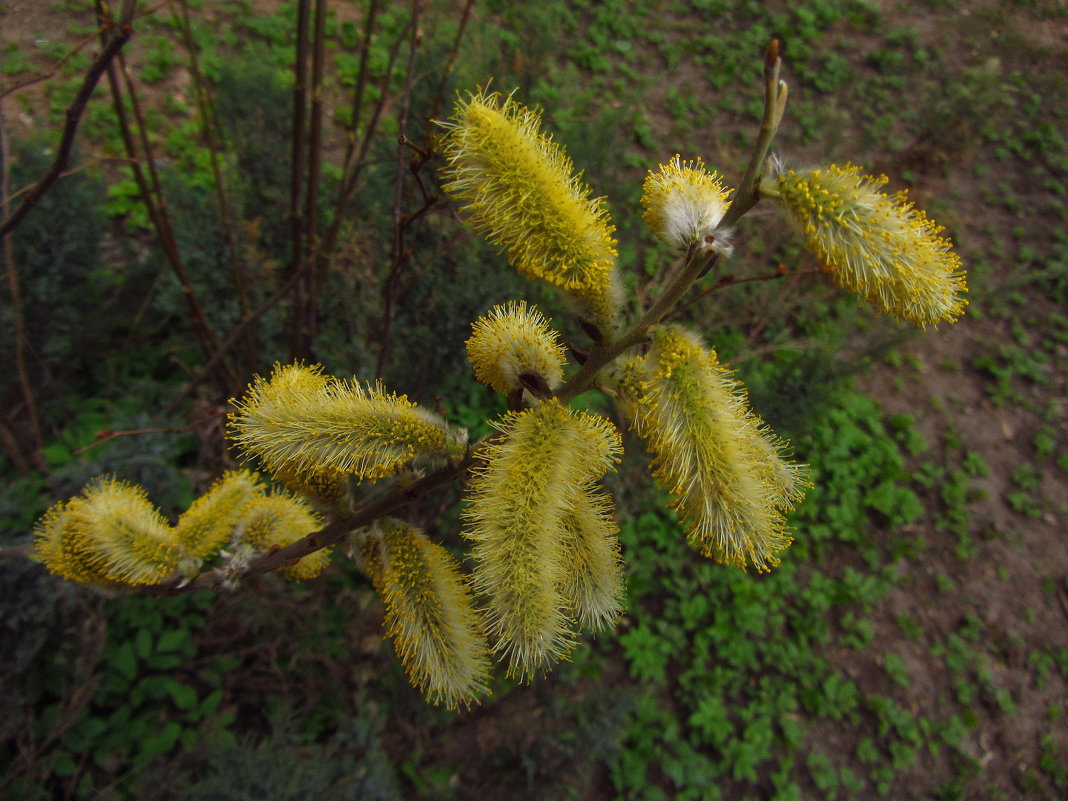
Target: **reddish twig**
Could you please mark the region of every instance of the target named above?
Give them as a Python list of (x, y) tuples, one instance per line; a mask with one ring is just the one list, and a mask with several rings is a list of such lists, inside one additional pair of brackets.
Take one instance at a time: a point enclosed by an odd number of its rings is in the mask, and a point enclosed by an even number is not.
[(183, 426), (159, 427), (153, 427), (115, 431), (110, 429), (103, 429), (98, 432), (93, 442), (74, 451), (72, 455), (79, 456), (93, 448), (120, 437), (138, 435), (158, 433), (184, 433), (196, 428), (227, 413), (225, 409), (221, 409), (212, 412), (211, 414)]

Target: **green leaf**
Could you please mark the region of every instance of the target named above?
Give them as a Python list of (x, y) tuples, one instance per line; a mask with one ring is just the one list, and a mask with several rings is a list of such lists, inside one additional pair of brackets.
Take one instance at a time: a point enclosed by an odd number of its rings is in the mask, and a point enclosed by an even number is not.
[(77, 769), (77, 763), (68, 752), (64, 751), (59, 754), (54, 763), (52, 769), (52, 773), (57, 776), (64, 777), (73, 775)]
[(222, 689), (216, 689), (201, 701), (200, 712), (202, 716), (206, 717), (215, 713), (219, 707), (222, 699)]
[(192, 644), (190, 632), (184, 628), (165, 630), (159, 637), (156, 648), (157, 652), (173, 652), (183, 650)]
[(182, 732), (180, 724), (174, 721), (168, 721), (158, 733), (146, 737), (142, 740), (137, 762), (144, 762), (154, 757), (165, 753), (171, 750), (177, 742)]
[(133, 646), (130, 641), (125, 641), (115, 648), (111, 655), (110, 662), (112, 667), (128, 679), (132, 680), (137, 675), (137, 660)]
[(182, 656), (178, 656), (165, 654), (155, 654), (148, 660), (148, 664), (153, 668), (159, 670), (169, 670), (181, 666), (185, 660)]
[(171, 697), (178, 708), (184, 711), (190, 711), (197, 707), (198, 696), (195, 690), (187, 685), (175, 680), (170, 683), (168, 690)]
[(137, 634), (134, 641), (134, 645), (137, 656), (141, 659), (145, 659), (151, 652), (152, 648), (152, 637), (149, 631), (143, 628), (138, 630)]

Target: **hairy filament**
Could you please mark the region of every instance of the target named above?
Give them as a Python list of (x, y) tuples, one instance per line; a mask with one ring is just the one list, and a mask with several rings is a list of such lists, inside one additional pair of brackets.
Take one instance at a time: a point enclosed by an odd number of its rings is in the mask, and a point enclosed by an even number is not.
[(939, 234), (944, 230), (908, 201), (904, 192), (889, 196), (877, 190), (888, 178), (862, 175), (858, 166), (848, 165), (781, 173), (775, 181), (767, 181), (763, 191), (777, 198), (788, 219), (807, 239), (807, 247), (833, 269), (834, 280), (886, 314), (923, 326), (957, 319), (964, 311), (966, 284), (961, 262), (950, 241)]
[(412, 682), (431, 703), (449, 708), (466, 707), (487, 691), (490, 666), (486, 641), (479, 627), (469, 591), (455, 561), (443, 547), (433, 542), (412, 526), (401, 524), (381, 534), (371, 535), (361, 550), (361, 559), (386, 607), (386, 631), (394, 640), (396, 650)]
[(553, 399), (536, 408), (508, 415), (495, 425), (501, 433), (479, 451), (483, 461), (470, 484), (470, 505), (464, 515), (470, 525), (463, 535), (475, 543), (472, 552), (476, 565), (472, 580), (477, 591), (486, 598), (487, 630), (496, 651), (509, 662), (508, 674), (528, 681), (541, 669), (567, 655), (575, 644), (571, 605), (561, 592), (570, 565), (565, 562), (568, 531), (563, 520), (576, 510), (576, 491), (599, 479), (616, 461), (621, 447), (618, 433), (605, 419), (568, 409)]

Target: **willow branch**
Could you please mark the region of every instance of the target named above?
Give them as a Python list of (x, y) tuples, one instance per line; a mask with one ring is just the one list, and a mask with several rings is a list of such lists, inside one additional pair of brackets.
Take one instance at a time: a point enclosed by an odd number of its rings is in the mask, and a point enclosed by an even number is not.
[(769, 148), (784, 114), (788, 93), (786, 84), (779, 79), (782, 61), (780, 53), (781, 39), (773, 38), (766, 47), (764, 75), (764, 109), (762, 122), (757, 141), (735, 196), (720, 225), (724, 229), (736, 224), (759, 200), (759, 185)]
[[(592, 346), (587, 359), (575, 374), (554, 394), (565, 403), (592, 387), (600, 371), (623, 352), (647, 339), (650, 328), (663, 320), (696, 281), (715, 265), (718, 255), (692, 247), (684, 258), (681, 268), (668, 273), (673, 275), (664, 291), (634, 324), (616, 339), (605, 344)], [(781, 65), (780, 40), (776, 38), (770, 41), (765, 51), (765, 66), (764, 75), (765, 103), (761, 128), (735, 198), (719, 226), (723, 228), (731, 227), (756, 204), (759, 197), (758, 186), (770, 145), (784, 113), (787, 91), (785, 83), (779, 80)]]
[(220, 568), (200, 575), (190, 582), (180, 579), (173, 579), (162, 584), (144, 588), (144, 594), (160, 596), (182, 594), (205, 589), (218, 591), (234, 585), (236, 581), (291, 565), (304, 556), (340, 542), (352, 532), (366, 526), (438, 488), (456, 480), (466, 473), (475, 460), (470, 447), (465, 458), (434, 471), (409, 485), (398, 485), (379, 498), (357, 507), (349, 516), (337, 516), (324, 527), (285, 547), (257, 556), (243, 569), (232, 573)]

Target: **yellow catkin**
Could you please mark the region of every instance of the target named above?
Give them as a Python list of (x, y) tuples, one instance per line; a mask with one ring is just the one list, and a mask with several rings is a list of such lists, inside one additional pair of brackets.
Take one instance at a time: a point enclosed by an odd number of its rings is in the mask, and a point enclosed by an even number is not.
[(650, 171), (643, 184), (642, 204), (645, 210), (643, 218), (650, 230), (664, 243), (677, 250), (685, 250), (695, 245), (709, 249), (723, 249), (729, 237), (722, 233), (717, 234), (717, 229), (728, 207), (731, 190), (725, 187), (717, 172), (709, 172), (701, 160), (683, 162), (677, 155), (656, 172)]
[(612, 628), (624, 610), (625, 588), (621, 551), (617, 533), (619, 529), (612, 516), (612, 504), (609, 496), (591, 486), (576, 492), (569, 512), (563, 516), (564, 548), (563, 561), (566, 568), (562, 573), (561, 593), (568, 602), (579, 625), (584, 629), (598, 631)]
[(179, 518), (175, 526), (175, 536), (185, 556), (194, 559), (202, 559), (215, 552), (229, 541), (236, 525), (249, 501), (261, 494), (262, 490), (257, 474), (246, 470), (228, 472), (218, 479), (206, 493), (195, 500)]
[(75, 547), (76, 534), (71, 527), (70, 501), (62, 501), (53, 505), (38, 521), (35, 526), (34, 555), (51, 572), (69, 581), (112, 588), (122, 587), (122, 583), (109, 580), (88, 558), (84, 548)]
[(540, 375), (548, 388), (555, 388), (561, 383), (566, 356), (557, 335), (537, 309), (521, 301), (495, 306), (472, 325), (472, 335), (466, 342), (467, 353), (477, 379), (505, 396), (522, 386), (520, 375), (527, 374)]
[(508, 674), (526, 681), (572, 651), (576, 634), (572, 605), (562, 592), (566, 572), (573, 567), (567, 560), (565, 517), (573, 512), (576, 493), (600, 478), (617, 461), (621, 446), (618, 432), (603, 418), (570, 410), (554, 399), (525, 412), (511, 413), (496, 425), (502, 436), (491, 439), (480, 451), (481, 467), (477, 469), (469, 487), (470, 505), (463, 515), (469, 524), (463, 535), (473, 541), (474, 587), (486, 600), (486, 627), (495, 651), (508, 662)]
[(449, 164), (444, 189), (461, 204), (471, 224), (491, 242), (505, 249), (512, 264), (525, 276), (545, 281), (563, 291), (577, 307), (576, 311), (604, 331), (611, 330), (618, 307), (619, 291), (614, 274), (616, 243), (604, 199), (593, 199), (589, 188), (583, 184), (563, 150), (542, 129), (539, 115), (511, 98), (483, 91), (458, 104), (452, 117), (445, 123), (444, 154)]
[(799, 468), (782, 459), (782, 445), (749, 409), (743, 388), (693, 334), (672, 325), (653, 330), (653, 345), (646, 357), (627, 364), (618, 387), (622, 407), (637, 433), (644, 438), (654, 458), (654, 475), (672, 496), (674, 506), (693, 546), (718, 562), (765, 571), (779, 562), (777, 555), (791, 543), (783, 516), (801, 496), (804, 483)]
[(888, 180), (864, 175), (857, 166), (847, 165), (781, 173), (767, 192), (776, 197), (791, 222), (806, 237), (807, 247), (833, 270), (834, 281), (886, 314), (923, 326), (943, 321), (953, 322), (964, 312), (966, 285), (962, 264), (950, 241), (940, 235), (943, 229), (930, 220), (901, 193), (890, 196), (877, 190)]
[(398, 472), (413, 463), (436, 464), (463, 453), (467, 433), (450, 430), (439, 416), (395, 394), (386, 392), (381, 385), (331, 379), (294, 389), (275, 382), (290, 376), (291, 367), (277, 367), (268, 382), (258, 378), (240, 401), (234, 401), (237, 411), (230, 416), (229, 436), (246, 454), (257, 457), (269, 471), (285, 473), (290, 482), (326, 476), (351, 475), (359, 479), (377, 479)]
[[(242, 534), (242, 540), (262, 552), (287, 546), (324, 527), (324, 521), (312, 508), (302, 501), (285, 493), (255, 497), (246, 505), (238, 527)], [(279, 571), (288, 578), (295, 580), (313, 578), (321, 573), (330, 562), (331, 548), (324, 548), (305, 555), (295, 564), (284, 567)]]
[(434, 543), (412, 526), (400, 523), (381, 533), (371, 534), (361, 549), (361, 560), (383, 600), (386, 610), (385, 627), (412, 682), (431, 703), (449, 708), (466, 707), (488, 691), (487, 681), (490, 673), (489, 649), (479, 626), (470, 595), (456, 562), (442, 546)]
[(79, 496), (53, 506), (37, 524), (36, 554), (50, 570), (70, 580), (109, 586), (158, 584), (173, 574), (179, 562), (180, 550), (172, 528), (139, 487), (109, 478), (101, 478), (88, 485)]
[(272, 480), (299, 495), (319, 510), (327, 512), (347, 508), (351, 501), (350, 480), (348, 475), (337, 470), (317, 470), (305, 469), (299, 470), (283, 469), (272, 473)]

